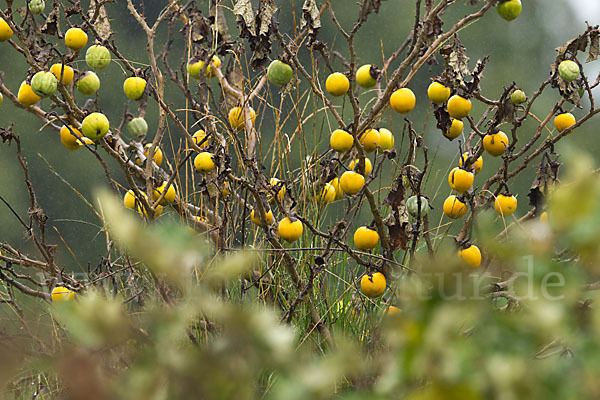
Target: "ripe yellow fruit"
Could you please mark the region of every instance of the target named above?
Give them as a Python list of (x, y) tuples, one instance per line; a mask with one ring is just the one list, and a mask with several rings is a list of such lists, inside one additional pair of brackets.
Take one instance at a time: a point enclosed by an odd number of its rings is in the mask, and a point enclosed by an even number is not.
[(350, 84), (349, 80), (344, 74), (337, 72), (330, 74), (326, 80), (326, 88), (327, 92), (336, 97), (342, 96), (349, 90)]
[(539, 217), (539, 221), (542, 223), (547, 223), (548, 221), (548, 213), (545, 211), (541, 213)]
[(192, 137), (195, 144), (199, 146), (200, 148), (204, 148), (208, 146), (208, 140), (206, 132), (204, 130), (200, 129), (195, 132)]
[[(128, 190), (124, 196), (123, 203), (125, 207), (131, 209), (135, 209), (142, 217), (148, 215), (145, 208), (140, 201), (136, 199), (135, 194), (133, 190)], [(155, 209), (154, 216), (156, 218), (162, 215), (163, 209), (162, 205), (158, 205)], [(147, 200), (147, 193), (141, 192), (142, 196)]]
[(133, 190), (128, 190), (125, 194), (123, 199), (123, 203), (126, 208), (133, 209), (135, 208), (136, 200), (135, 194)]
[(8, 40), (12, 37), (13, 33), (13, 31), (5, 20), (1, 17), (0, 18), (0, 42), (3, 42)]
[(345, 131), (340, 129), (336, 129), (330, 136), (330, 145), (332, 149), (340, 153), (342, 153), (350, 150), (354, 144), (354, 140), (351, 134)]
[(450, 173), (448, 177), (448, 181), (451, 188), (462, 194), (463, 193), (471, 188), (473, 184), (474, 180), (474, 174), (459, 167), (455, 167)]
[(66, 287), (62, 286), (56, 286), (51, 292), (51, 296), (52, 302), (57, 303), (63, 302), (66, 301), (70, 301), (74, 299), (75, 295), (74, 291)]
[(17, 97), (19, 102), (23, 105), (27, 107), (31, 106), (35, 104), (41, 100), (41, 97), (34, 93), (30, 85), (23, 81), (20, 86)]
[[(63, 126), (60, 130), (60, 139), (63, 146), (68, 149), (72, 151), (79, 149), (82, 145), (81, 139), (82, 135), (80, 131), (74, 127), (70, 125), (70, 130), (67, 126)], [(76, 136), (72, 135), (75, 134)]]
[(386, 312), (386, 316), (390, 316), (390, 317), (399, 315), (402, 313), (402, 309), (401, 309), (398, 307), (392, 305), (390, 306), (389, 306)]
[(292, 220), (288, 217), (286, 217), (280, 221), (278, 225), (278, 232), (280, 237), (290, 243), (295, 241), (299, 239), (303, 232), (303, 225), (301, 221), (297, 219)]
[[(575, 124), (576, 124), (576, 120), (574, 116), (570, 113), (561, 113), (555, 117), (554, 122), (555, 128), (560, 132), (561, 132)], [(573, 131), (569, 132), (572, 133)]]
[(501, 131), (496, 132), (498, 133), (490, 134), (486, 135), (483, 140), (483, 146), (486, 152), (491, 155), (495, 157), (499, 156), (504, 155), (505, 151), (509, 144), (509, 140), (506, 134)]
[(472, 106), (471, 101), (462, 97), (458, 95), (454, 95), (448, 100), (447, 109), (450, 116), (457, 119), (462, 119), (466, 117), (470, 113)]
[(372, 171), (372, 165), (371, 160), (365, 157), (365, 168), (364, 174), (362, 172), (364, 171), (359, 171), (359, 159), (356, 159), (350, 163), (349, 168), (349, 170), (357, 172), (362, 175), (367, 175), (369, 175)]
[(408, 88), (402, 88), (397, 90), (391, 95), (390, 100), (390, 104), (393, 110), (399, 113), (404, 114), (409, 112), (413, 110), (415, 106), (416, 102), (416, 98), (413, 92)]
[[(167, 205), (174, 202), (176, 197), (176, 192), (175, 188), (172, 183), (167, 190), (160, 204), (163, 205)], [(153, 193), (153, 197), (154, 201), (158, 200), (158, 199), (162, 194), (168, 182), (164, 181), (161, 185), (154, 189)]]
[(275, 190), (279, 189), (277, 192), (277, 199), (282, 203), (284, 202), (286, 190), (285, 184), (281, 183), (279, 179), (272, 177), (269, 182), (270, 187), (269, 189)]
[[(191, 76), (196, 79), (200, 79), (200, 74), (204, 67), (205, 62), (201, 60), (197, 61), (191, 60), (187, 65), (187, 70), (190, 75)], [(212, 59), (211, 63), (206, 67), (205, 74), (206, 77), (211, 78), (215, 76), (214, 68), (220, 68), (221, 64), (220, 58), (215, 55)]]
[(93, 140), (96, 140), (103, 137), (107, 134), (110, 127), (109, 121), (105, 115), (97, 112), (93, 112), (84, 118), (82, 122), (81, 131), (83, 135)]
[(319, 199), (321, 203), (325, 204), (329, 204), (336, 200), (336, 189), (331, 185), (332, 184), (326, 183), (322, 191), (321, 195)]
[(376, 246), (379, 241), (379, 235), (376, 230), (366, 226), (360, 226), (355, 232), (353, 238), (355, 247), (361, 250), (366, 251), (370, 251)]
[[(156, 147), (154, 153), (153, 157), (153, 161), (159, 166), (162, 164), (163, 159), (163, 155), (161, 149), (158, 147)], [(148, 157), (150, 147), (153, 146), (149, 143), (145, 145), (144, 156)], [(136, 162), (138, 165), (142, 165), (142, 163), (140, 159), (136, 157)]]
[(380, 138), (380, 142), (379, 146), (384, 150), (389, 150), (393, 149), (394, 145), (395, 142), (394, 137), (391, 131), (385, 128), (380, 128), (379, 130)]
[[(474, 169), (475, 174), (478, 174), (481, 170), (483, 166), (483, 160), (482, 156), (479, 156), (477, 160), (473, 163), (471, 164), (470, 169)], [(466, 152), (464, 153), (463, 153), (459, 160), (459, 166), (462, 167), (463, 165), (467, 160), (470, 156), (470, 154)]]
[(340, 199), (344, 198), (344, 193), (340, 186), (339, 181), (340, 180), (336, 177), (329, 182), (329, 184), (333, 186), (336, 192), (336, 199)]
[(125, 94), (129, 99), (133, 100), (137, 100), (141, 98), (146, 87), (146, 80), (142, 78), (138, 77), (128, 77), (124, 82), (123, 86), (123, 90)]
[(386, 279), (384, 275), (380, 272), (376, 272), (363, 275), (361, 279), (361, 289), (363, 293), (367, 296), (371, 298), (376, 298), (381, 296), (385, 292), (386, 286)]
[(451, 140), (456, 138), (462, 134), (464, 127), (464, 125), (462, 121), (458, 119), (452, 119), (452, 122), (450, 127), (444, 134), (447, 138), (451, 139)]
[(449, 99), (451, 91), (450, 88), (447, 87), (438, 82), (432, 82), (429, 86), (427, 92), (429, 98), (431, 102), (440, 105), (444, 103)]
[(201, 173), (205, 174), (211, 171), (215, 168), (214, 155), (208, 152), (202, 152), (197, 155), (194, 160), (194, 166), (197, 171)]
[(462, 217), (467, 211), (467, 207), (465, 203), (460, 200), (457, 196), (451, 194), (444, 202), (443, 206), (443, 210), (444, 214), (450, 218), (455, 219)]
[[(231, 109), (229, 113), (228, 119), (230, 124), (234, 130), (238, 131), (242, 130), (246, 128), (244, 114), (241, 107), (238, 106)], [(252, 107), (247, 107), (249, 108), (250, 118), (253, 125), (254, 125), (256, 118), (256, 114)]]
[[(73, 68), (67, 65), (65, 65), (63, 69), (63, 64), (59, 63), (56, 63), (51, 66), (50, 71), (52, 74), (66, 86), (70, 84), (73, 80), (74, 76), (74, 72)], [(62, 73), (62, 79), (60, 78)]]
[(359, 192), (363, 187), (365, 183), (365, 178), (360, 174), (353, 171), (345, 171), (341, 176), (339, 182), (343, 192), (349, 195), (353, 195)]
[[(252, 209), (250, 217), (251, 217), (252, 222), (258, 226), (264, 226), (261, 223), (260, 217), (257, 212), (256, 214), (254, 209)], [(274, 219), (274, 218), (273, 214), (271, 209), (265, 211), (265, 215), (266, 223), (267, 225), (271, 225)]]
[(67, 47), (73, 50), (78, 51), (82, 49), (86, 46), (88, 40), (88, 36), (82, 29), (78, 28), (70, 28), (65, 35), (65, 43)]
[(380, 135), (378, 131), (374, 129), (369, 129), (363, 133), (359, 138), (360, 143), (362, 144), (366, 152), (369, 153), (373, 152), (379, 145), (381, 140)]
[(362, 66), (357, 70), (356, 75), (356, 82), (362, 87), (367, 89), (373, 87), (376, 83), (376, 79), (372, 76), (371, 71), (371, 64), (367, 64)]
[(516, 211), (517, 205), (517, 201), (516, 196), (499, 194), (496, 198), (494, 203), (494, 207), (497, 213), (503, 216), (508, 216), (512, 214)]
[(466, 264), (473, 268), (477, 268), (481, 265), (482, 256), (480, 251), (478, 247), (474, 245), (471, 245), (467, 247), (458, 251), (459, 258), (463, 260)]

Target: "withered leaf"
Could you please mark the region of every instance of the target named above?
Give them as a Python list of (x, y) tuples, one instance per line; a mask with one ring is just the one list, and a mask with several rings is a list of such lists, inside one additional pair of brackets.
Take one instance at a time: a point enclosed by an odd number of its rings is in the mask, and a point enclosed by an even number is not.
[(112, 33), (112, 32), (108, 16), (105, 8), (105, 4), (101, 4), (99, 7), (97, 0), (91, 0), (89, 9), (88, 16), (94, 27), (98, 35), (101, 39), (108, 40)]
[(273, 22), (273, 18), (275, 13), (278, 9), (273, 0), (263, 0), (262, 4), (257, 16), (259, 23), (258, 35), (262, 35), (267, 36), (270, 34), (270, 29)]
[(595, 61), (598, 57), (600, 53), (600, 31), (596, 30), (590, 33), (590, 44), (589, 53), (588, 57), (586, 61), (587, 62)]
[(44, 25), (41, 29), (41, 33), (48, 35), (56, 35), (58, 31), (59, 25), (59, 9), (57, 4), (52, 10), (48, 16)]
[(236, 17), (238, 24), (243, 25), (242, 32), (247, 31), (252, 35), (255, 35), (256, 30), (255, 17), (251, 2), (250, 0), (238, 0), (235, 4), (234, 9), (234, 13)]
[(366, 0), (362, 2), (362, 6), (360, 10), (359, 17), (359, 21), (362, 22), (366, 21), (367, 18), (369, 14), (374, 13), (372, 12), (378, 13), (381, 6), (381, 0)]
[(319, 10), (316, 3), (316, 0), (305, 0), (302, 9), (303, 13), (300, 26), (301, 30), (308, 26), (309, 35), (311, 39), (311, 43), (315, 41), (318, 31), (321, 28), (321, 24)]

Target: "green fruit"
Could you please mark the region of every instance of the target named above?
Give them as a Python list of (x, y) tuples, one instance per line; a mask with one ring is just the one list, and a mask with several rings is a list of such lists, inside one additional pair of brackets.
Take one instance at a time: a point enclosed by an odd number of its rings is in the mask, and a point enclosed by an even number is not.
[(130, 134), (138, 138), (140, 138), (146, 135), (148, 130), (148, 125), (144, 118), (138, 117), (133, 119), (128, 123), (127, 128)]
[(31, 82), (31, 86), (34, 93), (40, 97), (45, 98), (50, 96), (57, 90), (57, 86), (58, 82), (55, 76), (50, 72), (40, 71), (34, 75)]
[(83, 77), (78, 80), (76, 86), (78, 91), (86, 96), (90, 96), (94, 95), (100, 86), (100, 81), (97, 75), (93, 71), (88, 71)]
[(283, 62), (278, 60), (274, 60), (269, 66), (267, 72), (267, 76), (269, 81), (274, 84), (278, 86), (283, 86), (290, 82), (293, 75), (293, 71), (291, 67), (287, 64)]
[(99, 71), (105, 68), (110, 64), (111, 60), (111, 56), (109, 51), (106, 47), (99, 45), (93, 45), (88, 48), (85, 59), (88, 66), (95, 71)]
[(0, 107), (3, 103), (3, 96), (1, 92), (0, 95)]
[(93, 140), (95, 140), (105, 136), (109, 129), (109, 122), (106, 116), (100, 113), (94, 112), (85, 117), (82, 123), (81, 131), (83, 135)]
[(30, 0), (29, 4), (28, 5), (29, 11), (33, 14), (38, 15), (42, 13), (44, 11), (45, 7), (45, 1), (43, 0)]
[(511, 21), (515, 19), (521, 14), (522, 8), (521, 0), (508, 0), (500, 3), (497, 7), (497, 11), (500, 16), (507, 21)]
[(524, 103), (527, 99), (527, 97), (525, 93), (521, 90), (515, 90), (511, 95), (511, 100), (513, 104), (518, 105)]
[[(407, 199), (406, 204), (407, 209), (410, 215), (414, 217), (418, 217), (419, 213), (419, 206), (417, 196), (414, 195)], [(427, 215), (429, 209), (428, 200), (424, 197), (422, 195), (420, 199), (421, 203), (421, 218)]]
[(580, 73), (580, 69), (577, 63), (571, 60), (563, 60), (559, 65), (559, 74), (564, 81), (570, 82), (578, 78)]

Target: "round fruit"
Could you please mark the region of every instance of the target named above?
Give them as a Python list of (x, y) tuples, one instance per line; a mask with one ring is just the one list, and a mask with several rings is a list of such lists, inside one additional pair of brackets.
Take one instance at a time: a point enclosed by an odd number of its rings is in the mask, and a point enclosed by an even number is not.
[(386, 279), (384, 275), (378, 271), (374, 273), (366, 274), (361, 278), (361, 289), (363, 293), (367, 296), (371, 298), (376, 298), (381, 296), (385, 292), (386, 286)]
[(515, 90), (511, 95), (511, 100), (513, 104), (518, 105), (522, 104), (522, 103), (526, 102), (527, 98), (526, 94), (521, 90)]
[(357, 69), (356, 76), (356, 82), (362, 87), (367, 89), (375, 86), (376, 82), (376, 78), (371, 74), (371, 70), (372, 66), (370, 64), (366, 64)]
[(344, 193), (340, 186), (339, 181), (340, 180), (336, 177), (329, 182), (329, 184), (333, 186), (336, 192), (336, 199), (341, 199), (344, 197)]
[(452, 122), (450, 128), (446, 131), (444, 135), (448, 138), (452, 140), (456, 138), (461, 135), (463, 131), (464, 125), (462, 121), (458, 119), (452, 119)]
[(359, 192), (363, 187), (365, 183), (365, 178), (360, 174), (353, 171), (345, 171), (341, 176), (339, 182), (343, 192), (349, 195), (353, 195)]
[(0, 107), (3, 103), (3, 96), (1, 92), (0, 95)]
[(559, 65), (559, 74), (564, 81), (570, 82), (578, 78), (580, 73), (580, 69), (578, 64), (571, 60), (563, 60)]
[(369, 153), (373, 152), (379, 145), (381, 140), (380, 135), (378, 131), (374, 129), (369, 129), (363, 133), (359, 138), (360, 143), (363, 145), (365, 152)]
[(336, 190), (331, 184), (327, 183), (326, 183), (321, 194), (320, 198), (320, 202), (324, 203), (325, 204), (329, 204), (336, 200)]
[(421, 211), (420, 216), (422, 217), (426, 216), (429, 210), (429, 206), (428, 201), (425, 197), (421, 196), (420, 199), (420, 208), (419, 205), (419, 200), (415, 194), (407, 199), (406, 203), (406, 207), (410, 215), (416, 218), (419, 216), (419, 208)]
[(496, 197), (494, 205), (496, 212), (502, 216), (507, 216), (512, 214), (516, 211), (517, 205), (517, 200), (515, 196), (509, 195), (505, 195), (501, 194)]
[(287, 64), (279, 60), (273, 60), (270, 64), (267, 70), (267, 77), (270, 82), (280, 87), (285, 85), (289, 83), (293, 76), (293, 71), (291, 67)]
[[(56, 79), (61, 80), (62, 84), (66, 86), (70, 84), (73, 80), (74, 76), (74, 72), (73, 68), (67, 65), (65, 65), (63, 69), (63, 64), (59, 63), (56, 63), (51, 66), (50, 71), (56, 78)], [(60, 78), (62, 74), (62, 79)]]
[(127, 127), (130, 134), (137, 138), (143, 138), (147, 133), (148, 129), (148, 125), (144, 118), (140, 117), (137, 117), (128, 122)]
[(83, 77), (78, 80), (76, 84), (77, 90), (81, 93), (86, 96), (93, 96), (100, 87), (100, 81), (97, 75), (91, 71), (87, 71)]
[(28, 6), (29, 10), (32, 14), (37, 15), (41, 14), (44, 11), (45, 7), (45, 1), (43, 0), (30, 0), (28, 4)]
[(454, 95), (448, 100), (447, 109), (450, 116), (457, 119), (462, 119), (466, 117), (470, 113), (472, 106), (471, 101), (462, 97), (458, 95)]
[(271, 191), (277, 190), (277, 197), (280, 202), (283, 203), (285, 198), (286, 189), (285, 184), (281, 183), (279, 179), (272, 177), (269, 182), (270, 188), (268, 188), (273, 190)]
[[(153, 159), (154, 163), (156, 163), (159, 167), (162, 163), (163, 159), (163, 155), (161, 149), (158, 147), (156, 147), (154, 152)], [(147, 159), (149, 152), (150, 147), (151, 149), (152, 144), (149, 143), (145, 145), (144, 154), (144, 155)], [(142, 165), (142, 161), (137, 157), (136, 158), (136, 164), (140, 165), (141, 166)]]
[(13, 31), (5, 20), (1, 17), (0, 18), (0, 42), (3, 42), (8, 40), (12, 37), (13, 33)]
[(142, 78), (138, 77), (128, 77), (124, 82), (123, 86), (123, 90), (125, 94), (129, 99), (133, 100), (137, 100), (141, 98), (146, 87), (146, 80)]
[(349, 168), (352, 171), (358, 172), (362, 175), (368, 175), (372, 172), (372, 165), (371, 161), (367, 158), (365, 156), (365, 161), (364, 174), (362, 172), (364, 171), (358, 171), (359, 167), (359, 159), (356, 159), (350, 163)]
[(497, 11), (500, 16), (507, 21), (511, 21), (515, 19), (521, 14), (522, 8), (521, 0), (508, 0), (500, 3), (497, 7)]
[(337, 72), (330, 74), (326, 80), (326, 90), (332, 95), (336, 97), (342, 96), (349, 90), (350, 84), (349, 80), (344, 74)]
[(379, 241), (379, 235), (377, 231), (369, 227), (365, 226), (360, 226), (355, 232), (353, 237), (354, 241), (354, 245), (359, 249), (365, 251), (370, 251), (376, 246)]
[(509, 140), (506, 134), (501, 131), (496, 132), (498, 133), (490, 134), (486, 135), (483, 140), (483, 146), (486, 152), (492, 156), (497, 157), (503, 155), (505, 151), (509, 144)]
[[(245, 121), (244, 114), (241, 107), (238, 106), (231, 109), (228, 116), (229, 122), (233, 129), (237, 131), (243, 130), (246, 126)], [(249, 108), (250, 118), (254, 126), (256, 118), (256, 114), (252, 107), (247, 107)]]
[(33, 105), (40, 101), (41, 97), (34, 93), (30, 85), (23, 81), (20, 86), (17, 97), (18, 101), (23, 105), (28, 107)]
[(466, 191), (470, 189), (473, 184), (474, 180), (474, 174), (459, 167), (455, 167), (450, 173), (448, 179), (449, 184), (451, 188), (462, 194)]
[(106, 135), (109, 129), (109, 122), (106, 116), (100, 113), (94, 112), (85, 117), (82, 123), (81, 131), (83, 135), (93, 140), (96, 140)]
[(204, 148), (208, 146), (208, 137), (205, 131), (201, 129), (195, 132), (192, 137), (195, 144), (199, 146), (200, 148)]
[(278, 225), (278, 232), (280, 237), (290, 243), (295, 241), (299, 239), (303, 232), (303, 225), (301, 221), (297, 219), (293, 220), (287, 217), (286, 217), (280, 221)]
[(96, 71), (100, 71), (108, 67), (111, 61), (111, 56), (109, 50), (105, 47), (101, 45), (92, 45), (87, 49), (85, 59), (88, 66), (92, 69)]
[(57, 89), (58, 82), (56, 77), (50, 72), (41, 71), (36, 73), (33, 77), (31, 81), (31, 87), (35, 94), (36, 94), (42, 98), (50, 97)]
[[(191, 76), (196, 79), (200, 79), (201, 72), (204, 68), (205, 61), (201, 60), (190, 60), (187, 65), (187, 70), (190, 75)], [(213, 66), (220, 69), (221, 63), (220, 57), (219, 59), (216, 55), (212, 57), (212, 62), (206, 67), (205, 74), (206, 77), (211, 78), (215, 76)]]
[(79, 149), (83, 145), (79, 139), (82, 135), (80, 131), (72, 126), (66, 127), (68, 126), (63, 126), (60, 130), (60, 139), (63, 146), (68, 149), (72, 151)]
[[(167, 190), (160, 204), (164, 206), (174, 202), (176, 197), (176, 192), (175, 188), (172, 183)], [(154, 189), (153, 194), (154, 201), (158, 200), (162, 193), (165, 189), (167, 182), (163, 182), (161, 185)]]
[(135, 206), (136, 199), (133, 190), (128, 190), (125, 194), (123, 199), (123, 203), (126, 208), (133, 209)]
[(74, 299), (75, 295), (74, 291), (71, 290), (66, 287), (62, 286), (56, 286), (51, 292), (51, 296), (52, 302), (57, 303), (65, 301), (70, 301)]
[(391, 305), (393, 306), (389, 306), (386, 312), (386, 316), (394, 316), (398, 315), (402, 313), (402, 309), (401, 309), (398, 307)]
[(548, 221), (548, 213), (545, 211), (541, 213), (539, 217), (539, 221), (542, 223), (547, 223)]
[(331, 134), (330, 139), (330, 145), (332, 149), (340, 153), (348, 151), (353, 147), (354, 140), (351, 134), (341, 129), (337, 129)]
[(560, 132), (561, 132), (570, 127), (576, 124), (576, 120), (574, 116), (570, 113), (564, 113), (557, 115), (554, 120), (554, 124), (556, 129)]
[(194, 160), (194, 166), (196, 170), (204, 174), (205, 174), (211, 171), (215, 168), (214, 157), (212, 153), (206, 152), (202, 152), (197, 155)]
[[(260, 217), (259, 216), (257, 212), (256, 214), (254, 209), (252, 209), (251, 214), (251, 218), (252, 222), (259, 226), (264, 226), (261, 223)], [(265, 215), (266, 225), (271, 225), (274, 219), (272, 211), (270, 209), (265, 211)]]
[[(478, 174), (481, 170), (483, 166), (483, 159), (481, 155), (473, 164), (472, 162), (470, 169), (474, 168), (475, 172), (475, 174)], [(459, 166), (462, 167), (463, 165), (467, 160), (470, 156), (469, 153), (465, 152), (466, 153), (463, 153), (459, 160)]]
[(430, 101), (438, 105), (445, 103), (449, 99), (451, 92), (450, 88), (446, 87), (440, 83), (436, 82), (432, 82), (429, 86), (427, 92)]
[(402, 114), (408, 113), (414, 109), (416, 102), (416, 98), (413, 92), (408, 88), (402, 88), (393, 92), (390, 98), (390, 104), (392, 108), (395, 111)]
[(380, 142), (379, 146), (384, 150), (389, 150), (393, 149), (395, 140), (393, 135), (391, 131), (385, 128), (380, 128), (379, 130), (380, 138)]
[(474, 245), (469, 245), (471, 246), (465, 248), (458, 251), (459, 258), (463, 260), (466, 264), (473, 268), (477, 268), (481, 265), (482, 256), (480, 251), (478, 247)]
[(66, 31), (65, 37), (65, 43), (67, 47), (73, 50), (78, 51), (82, 49), (86, 46), (88, 40), (88, 36), (82, 29), (78, 28), (71, 28)]
[(450, 218), (455, 219), (462, 217), (467, 211), (467, 207), (465, 203), (460, 200), (457, 196), (451, 194), (444, 202), (443, 206), (443, 210), (444, 214)]

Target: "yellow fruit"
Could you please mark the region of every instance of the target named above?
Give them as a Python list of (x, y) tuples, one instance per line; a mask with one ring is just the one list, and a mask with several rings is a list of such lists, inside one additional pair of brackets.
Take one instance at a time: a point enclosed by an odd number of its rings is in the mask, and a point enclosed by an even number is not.
[(86, 46), (88, 40), (88, 36), (82, 29), (78, 28), (70, 28), (65, 35), (65, 43), (67, 47), (73, 50), (78, 51), (82, 49)]
[(380, 143), (380, 135), (378, 131), (374, 129), (369, 129), (363, 133), (359, 138), (359, 140), (368, 154), (374, 151)]
[[(80, 131), (72, 126), (69, 126), (70, 130), (67, 126), (63, 126), (60, 130), (60, 139), (63, 146), (68, 149), (72, 151), (79, 149), (82, 145), (81, 140), (76, 137), (80, 138), (82, 135)], [(74, 137), (73, 133), (76, 135)]]
[(80, 77), (76, 83), (76, 87), (78, 91), (86, 96), (91, 96), (95, 94), (100, 87), (100, 80), (97, 74), (92, 71), (87, 71), (84, 76)]
[(372, 76), (371, 71), (371, 64), (367, 64), (362, 66), (357, 70), (356, 75), (356, 82), (362, 87), (367, 89), (373, 87), (376, 83), (376, 79)]
[[(135, 194), (133, 190), (128, 190), (125, 194), (123, 199), (123, 203), (126, 208), (133, 209), (135, 208), (137, 200), (136, 199)], [(143, 197), (147, 197), (145, 193), (142, 192)]]
[[(252, 209), (251, 214), (251, 219), (253, 223), (254, 223), (258, 226), (262, 226), (260, 218), (257, 212), (256, 214), (254, 209)], [(274, 219), (272, 211), (270, 209), (265, 211), (265, 215), (266, 223), (267, 225), (271, 225)]]
[(547, 223), (548, 221), (548, 213), (545, 211), (541, 213), (539, 217), (539, 221), (542, 223)]
[(292, 220), (286, 217), (280, 221), (278, 227), (278, 232), (280, 237), (290, 243), (295, 241), (299, 239), (303, 232), (303, 225), (301, 221), (297, 219)]
[(128, 77), (124, 82), (123, 86), (123, 90), (125, 94), (129, 99), (133, 100), (137, 100), (141, 98), (146, 87), (146, 80), (142, 78), (138, 77)]
[[(174, 202), (176, 197), (176, 192), (175, 188), (172, 183), (167, 190), (160, 204), (163, 205), (167, 205)], [(163, 182), (161, 185), (154, 189), (153, 194), (154, 201), (158, 200), (161, 195), (165, 189), (167, 182)]]
[(328, 204), (332, 203), (336, 198), (336, 189), (331, 185), (332, 184), (326, 183), (321, 194), (320, 199), (319, 199), (321, 203)]
[(331, 74), (330, 74), (326, 80), (326, 89), (332, 96), (338, 97), (344, 95), (349, 89), (350, 83), (347, 77), (341, 73), (336, 72)]
[(385, 128), (380, 128), (379, 130), (380, 138), (380, 142), (379, 146), (384, 150), (389, 150), (393, 149), (395, 140), (393, 135), (391, 131)]
[[(159, 166), (162, 164), (163, 159), (163, 155), (161, 149), (158, 147), (156, 147), (154, 153), (153, 157), (153, 161)], [(149, 143), (145, 145), (144, 156), (148, 157), (150, 147), (153, 146)], [(138, 165), (142, 165), (142, 163), (140, 159), (136, 157), (136, 162)]]
[(354, 140), (351, 134), (341, 129), (337, 129), (331, 134), (330, 141), (330, 145), (332, 149), (340, 153), (346, 152), (351, 149), (354, 143)]
[(454, 95), (448, 100), (447, 109), (450, 116), (457, 119), (462, 119), (466, 117), (470, 113), (472, 106), (471, 101), (462, 97), (458, 95)]
[(436, 82), (432, 82), (429, 86), (427, 92), (430, 101), (438, 105), (441, 105), (449, 99), (451, 91), (450, 88), (446, 87), (440, 83)]
[(506, 147), (509, 145), (509, 140), (507, 136), (504, 132), (498, 131), (497, 133), (491, 134), (486, 135), (483, 140), (483, 146), (486, 152), (491, 155), (495, 157), (499, 156), (504, 155)]
[(508, 216), (512, 214), (516, 211), (517, 205), (517, 201), (516, 196), (499, 194), (496, 198), (494, 203), (494, 207), (497, 213), (503, 216)]
[(462, 217), (466, 213), (467, 209), (467, 205), (454, 195), (450, 195), (444, 202), (443, 206), (443, 210), (444, 214), (450, 218), (455, 219)]
[(213, 153), (206, 152), (202, 152), (197, 155), (194, 160), (194, 166), (197, 171), (201, 173), (205, 174), (211, 171), (215, 168), (214, 157)]
[(367, 296), (371, 298), (376, 298), (381, 296), (385, 292), (386, 286), (386, 279), (384, 275), (380, 272), (376, 272), (363, 275), (361, 279), (361, 289), (363, 293)]
[[(65, 65), (63, 69), (63, 64), (59, 63), (56, 63), (51, 66), (50, 71), (52, 74), (66, 86), (70, 84), (73, 80), (74, 76), (74, 72), (73, 68), (67, 65)], [(62, 75), (62, 81), (61, 78), (61, 73)]]
[(450, 173), (448, 179), (449, 184), (451, 188), (462, 194), (463, 193), (471, 188), (473, 184), (474, 180), (474, 174), (459, 167), (455, 167)]
[(480, 251), (478, 247), (474, 245), (469, 245), (471, 246), (465, 248), (458, 251), (459, 258), (463, 260), (466, 264), (473, 268), (477, 268), (481, 265), (482, 256)]
[(371, 160), (365, 157), (365, 161), (364, 166), (365, 164), (365, 168), (364, 174), (362, 172), (364, 171), (359, 171), (359, 159), (356, 159), (350, 163), (349, 168), (349, 170), (357, 172), (362, 175), (367, 175), (369, 175), (372, 171), (372, 165)]
[[(576, 124), (576, 120), (574, 116), (570, 113), (564, 113), (557, 115), (554, 120), (554, 124), (556, 129), (560, 132), (561, 132), (575, 124)], [(569, 132), (572, 133), (573, 131)]]
[[(474, 169), (475, 174), (478, 174), (481, 170), (483, 166), (483, 160), (481, 155), (475, 162), (471, 164), (469, 168), (470, 170)], [(463, 165), (467, 160), (470, 156), (469, 153), (465, 152), (466, 153), (463, 153), (459, 160), (459, 166), (462, 167)]]
[(355, 232), (353, 238), (355, 247), (361, 250), (366, 251), (370, 251), (376, 246), (379, 241), (379, 235), (376, 230), (366, 226), (360, 226)]
[[(230, 110), (228, 118), (230, 124), (234, 130), (239, 131), (245, 129), (246, 127), (244, 114), (241, 107), (235, 107)], [(256, 114), (252, 107), (247, 107), (249, 108), (250, 118), (254, 126), (256, 118)]]
[(401, 314), (403, 310), (398, 307), (391, 305), (393, 306), (389, 306), (386, 312), (386, 316), (396, 316)]
[(200, 148), (204, 148), (208, 146), (208, 138), (206, 133), (204, 130), (200, 129), (195, 132), (192, 137), (195, 144), (199, 146)]
[[(272, 177), (269, 182), (269, 186), (270, 192), (275, 192), (273, 191), (277, 190), (277, 199), (282, 203), (284, 202), (286, 190), (285, 184), (281, 183), (279, 179)], [(270, 193), (267, 197), (271, 197)]]
[(414, 94), (410, 89), (406, 88), (402, 88), (397, 90), (391, 95), (390, 100), (390, 104), (393, 110), (399, 113), (404, 114), (409, 112), (413, 110), (415, 106), (416, 102), (416, 98)]
[(336, 192), (336, 199), (340, 199), (344, 198), (344, 193), (340, 186), (339, 181), (340, 180), (336, 177), (329, 182), (329, 184), (333, 186)]
[(34, 93), (30, 85), (23, 81), (20, 86), (17, 97), (19, 102), (23, 105), (27, 107), (31, 106), (35, 104), (41, 100), (41, 97)]
[[(188, 62), (187, 66), (187, 70), (190, 75), (191, 76), (196, 79), (200, 79), (200, 74), (204, 67), (205, 62), (201, 60), (199, 61), (191, 60), (193, 61)], [(211, 78), (215, 76), (214, 67), (220, 68), (221, 64), (220, 58), (215, 55), (212, 58), (212, 62), (206, 67), (205, 74), (206, 77)]]
[(87, 137), (93, 140), (98, 139), (106, 135), (110, 127), (109, 121), (105, 115), (97, 112), (93, 112), (84, 118), (81, 129), (82, 134)]
[(521, 0), (507, 0), (502, 2), (497, 5), (497, 11), (500, 16), (507, 21), (511, 21), (515, 19), (521, 14), (522, 8)]
[(71, 290), (66, 287), (62, 286), (56, 286), (51, 292), (51, 296), (52, 302), (57, 303), (65, 301), (70, 301), (74, 299), (75, 295), (75, 293)]
[(452, 119), (452, 122), (450, 128), (446, 131), (444, 135), (448, 138), (450, 139), (454, 139), (461, 135), (463, 131), (464, 125), (462, 121), (458, 119)]
[(3, 42), (8, 40), (12, 37), (13, 33), (13, 31), (5, 20), (1, 17), (0, 18), (0, 42)]
[(352, 171), (345, 171), (340, 178), (340, 187), (342, 188), (343, 192), (349, 195), (353, 195), (359, 192), (363, 187), (365, 183), (365, 179), (362, 175)]

